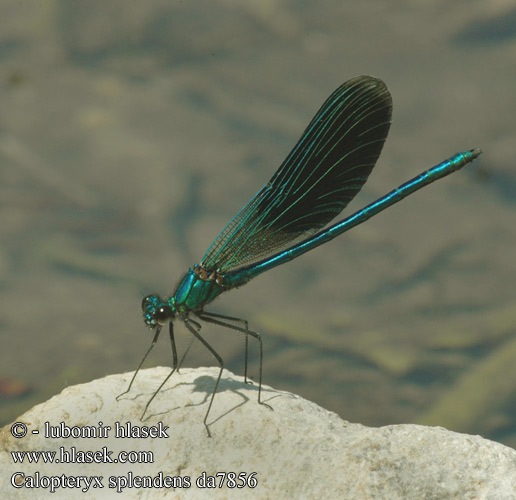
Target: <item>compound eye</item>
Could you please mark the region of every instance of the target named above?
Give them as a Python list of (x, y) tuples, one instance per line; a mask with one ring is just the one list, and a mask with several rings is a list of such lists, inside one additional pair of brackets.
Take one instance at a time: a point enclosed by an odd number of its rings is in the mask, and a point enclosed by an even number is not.
[(173, 314), (172, 310), (169, 306), (165, 305), (162, 305), (156, 309), (154, 316), (155, 321), (159, 324), (163, 324), (167, 321), (173, 318)]

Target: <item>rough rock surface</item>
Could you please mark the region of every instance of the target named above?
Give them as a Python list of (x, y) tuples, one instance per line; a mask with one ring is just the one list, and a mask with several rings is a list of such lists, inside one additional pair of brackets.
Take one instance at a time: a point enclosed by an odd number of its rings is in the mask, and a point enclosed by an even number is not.
[[(131, 391), (117, 402), (115, 397), (127, 388), (131, 374), (112, 375), (86, 384), (70, 387), (48, 401), (35, 407), (16, 420), (27, 425), (27, 437), (13, 438), (10, 424), (1, 430), (0, 467), (0, 495), (2, 499), (19, 498), (87, 499), (118, 498), (213, 498), (294, 499), (335, 498), (351, 500), (384, 499), (478, 499), (507, 500), (516, 498), (516, 451), (480, 437), (454, 433), (441, 428), (405, 425), (370, 428), (344, 421), (339, 416), (295, 395), (263, 387), (263, 400), (275, 410), (257, 404), (257, 386), (244, 384), (242, 378), (225, 371), (208, 422), (212, 438), (208, 437), (203, 421), (217, 372), (216, 368), (182, 369), (180, 375), (175, 374), (151, 404), (146, 421), (140, 421), (142, 411), (150, 396), (169, 372), (167, 368), (141, 370)], [(57, 451), (55, 458), (75, 459), (75, 463), (33, 463), (14, 464), (12, 451)], [(105, 437), (44, 437), (49, 424), (54, 431), (73, 432), (103, 429)], [(126, 433), (130, 422), (133, 433), (145, 431), (145, 425), (156, 437), (115, 437), (117, 422)], [(124, 450), (135, 463), (110, 463)], [(143, 451), (152, 452), (152, 463), (144, 463), (145, 456), (136, 454)], [(10, 484), (13, 477), (22, 487), (17, 489)], [(97, 460), (104, 463), (77, 463), (81, 460)], [(53, 481), (56, 493), (50, 494), (49, 481)], [(153, 480), (155, 484), (144, 488), (144, 480)], [(84, 493), (92, 476), (98, 476)], [(22, 433), (23, 427), (19, 426), (15, 430)]]

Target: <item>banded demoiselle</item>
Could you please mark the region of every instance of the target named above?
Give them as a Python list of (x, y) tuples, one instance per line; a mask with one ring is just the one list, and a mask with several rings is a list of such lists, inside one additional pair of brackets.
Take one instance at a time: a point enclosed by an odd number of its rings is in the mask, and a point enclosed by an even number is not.
[(198, 320), (229, 328), (245, 334), (245, 355), (244, 376), (247, 383), (248, 337), (252, 337), (259, 342), (259, 361), (258, 403), (266, 405), (261, 399), (263, 349), (261, 335), (249, 328), (246, 320), (205, 311), (204, 307), (222, 293), (241, 286), (260, 274), (281, 264), (290, 261), (358, 225), (421, 188), (462, 168), (481, 154), (479, 149), (468, 150), (457, 154), (415, 177), (359, 211), (325, 229), (326, 225), (343, 210), (364, 185), (381, 152), (391, 124), (392, 98), (384, 82), (371, 76), (358, 76), (344, 83), (332, 93), (311, 121), (296, 145), (267, 184), (242, 208), (217, 237), (200, 262), (186, 272), (172, 296), (164, 299), (157, 295), (146, 296), (142, 302), (144, 321), (155, 333), (151, 344), (139, 365), (125, 393), (129, 392), (139, 370), (157, 341), (163, 326), (168, 322), (173, 358), (172, 370), (144, 407), (143, 418), (151, 402), (174, 372), (180, 367), (184, 357), (178, 362), (173, 326), (175, 319), (180, 319), (195, 338), (201, 342), (215, 358), (220, 369), (203, 422), (209, 435), (208, 418), (224, 367), (223, 359), (201, 334), (201, 325)]

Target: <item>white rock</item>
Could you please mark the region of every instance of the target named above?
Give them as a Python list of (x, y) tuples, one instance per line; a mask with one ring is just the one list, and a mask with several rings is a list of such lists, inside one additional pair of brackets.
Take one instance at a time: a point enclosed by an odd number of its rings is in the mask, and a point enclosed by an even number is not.
[[(147, 421), (139, 421), (147, 400), (170, 370), (166, 368), (141, 370), (130, 393), (117, 402), (115, 397), (127, 388), (131, 374), (114, 375), (86, 384), (71, 387), (44, 403), (35, 407), (16, 420), (27, 425), (27, 436), (18, 440), (12, 436), (10, 424), (1, 430), (0, 467), (0, 498), (33, 499), (173, 498), (332, 499), (360, 500), (377, 499), (468, 499), (507, 500), (516, 498), (516, 451), (480, 437), (458, 434), (440, 428), (406, 425), (370, 428), (344, 421), (339, 416), (295, 395), (264, 387), (262, 397), (275, 411), (257, 403), (257, 385), (245, 385), (242, 378), (225, 371), (208, 421), (212, 437), (208, 439), (203, 421), (217, 372), (217, 368), (182, 369), (180, 375), (175, 374), (149, 408)], [(154, 463), (132, 463), (44, 463), (30, 464), (26, 458), (23, 464), (14, 464), (11, 451), (55, 451), (58, 459), (61, 449), (70, 453), (73, 447), (78, 451), (100, 451), (99, 458), (104, 459), (103, 448), (114, 458), (121, 452), (152, 452)], [(52, 496), (48, 488), (13, 488), (11, 480), (15, 472), (24, 472), (26, 484), (36, 476), (55, 479), (99, 476), (103, 489), (91, 485), (87, 492), (75, 487), (58, 487)], [(84, 427), (112, 427), (107, 438), (45, 438), (45, 421), (53, 426)], [(163, 426), (162, 431), (169, 437), (115, 438), (115, 422), (124, 425), (129, 421), (138, 431), (141, 426)], [(177, 489), (125, 484), (122, 495), (110, 486), (110, 481), (128, 481), (143, 476), (154, 478), (175, 477)], [(217, 484), (225, 478), (222, 488), (203, 488), (195, 482), (202, 476), (214, 476)], [(229, 488), (228, 473), (241, 474), (250, 483), (241, 488)], [(30, 434), (39, 429), (39, 435)]]

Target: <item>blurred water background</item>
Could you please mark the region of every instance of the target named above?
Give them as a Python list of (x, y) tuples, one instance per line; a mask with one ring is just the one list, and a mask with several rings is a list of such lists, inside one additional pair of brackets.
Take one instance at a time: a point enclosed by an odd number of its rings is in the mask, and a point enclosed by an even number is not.
[[(403, 422), (423, 423), (481, 435), (516, 447), (516, 177), (515, 162), (516, 2), (512, 0), (349, 1), (223, 0), (125, 2), (121, 0), (3, 0), (0, 4), (0, 417), (3, 424), (69, 385), (136, 368), (152, 337), (141, 318), (140, 300), (147, 293), (169, 294), (187, 267), (199, 262), (206, 249), (231, 217), (270, 178), (326, 97), (342, 82), (358, 74), (372, 74), (386, 81), (394, 100), (393, 125), (377, 167), (347, 214), (458, 151), (480, 146), (485, 155), (464, 170), (434, 184), (336, 240), (221, 297), (208, 310), (245, 318), (264, 338), (264, 383), (305, 396), (348, 420), (374, 426)], [(202, 330), (233, 372), (243, 373), (243, 340), (233, 333), (207, 326)], [(170, 344), (165, 334), (146, 366), (171, 364)], [(198, 345), (188, 357), (187, 366), (214, 365), (211, 356)], [(187, 345), (187, 332), (176, 323), (182, 346)], [(252, 372), (257, 375), (255, 351)]]

